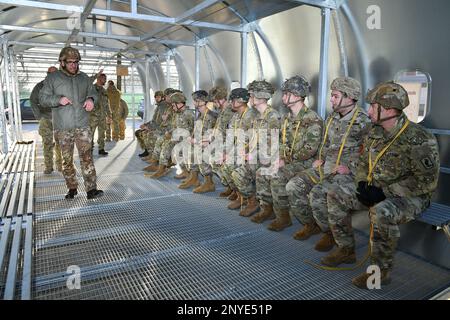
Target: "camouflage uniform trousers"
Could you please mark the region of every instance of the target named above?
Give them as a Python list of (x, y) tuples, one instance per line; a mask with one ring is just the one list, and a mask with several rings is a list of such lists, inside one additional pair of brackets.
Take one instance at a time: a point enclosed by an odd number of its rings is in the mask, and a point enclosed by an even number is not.
[(317, 182), (319, 179), (317, 172), (313, 168), (301, 171), (297, 175), (290, 179), (286, 186), (286, 190), (288, 197), (290, 208), (290, 212), (294, 217), (298, 219), (301, 224), (310, 224), (314, 222), (312, 211), (309, 203), (308, 194), (316, 184), (313, 180), (314, 178)]
[(256, 173), (256, 188), (257, 198), (261, 205), (272, 205), (276, 213), (283, 209), (289, 209), (290, 204), (286, 187), (287, 183), (295, 176), (296, 172), (302, 171), (304, 168), (302, 164), (298, 163), (291, 163), (279, 168), (273, 175), (263, 175), (263, 168), (259, 168)]
[(116, 141), (118, 141), (120, 137), (119, 138), (120, 132), (120, 123), (121, 119), (120, 116), (113, 114), (112, 117), (111, 130), (112, 128), (112, 139)]
[(147, 130), (139, 129), (135, 131), (135, 136), (137, 139), (137, 141), (141, 149), (145, 150), (146, 148), (146, 146), (144, 140), (144, 136)]
[(89, 123), (92, 136), (92, 147), (94, 144), (93, 142), (96, 128), (98, 127), (98, 137), (97, 141), (99, 149), (100, 150), (104, 150), (105, 146), (105, 138), (106, 122), (106, 118), (99, 117), (95, 115), (91, 114), (89, 119)]
[(90, 128), (76, 128), (78, 129), (64, 130), (55, 130), (55, 135), (57, 138), (61, 148), (63, 163), (63, 174), (66, 181), (66, 185), (68, 189), (76, 189), (78, 186), (78, 182), (76, 176), (76, 171), (73, 163), (74, 145), (76, 145), (80, 159), (81, 171), (84, 181), (85, 189), (87, 192), (97, 188), (96, 181), (96, 171), (95, 169), (91, 151), (91, 141), (92, 141)]
[(237, 165), (228, 164), (224, 163), (220, 168), (220, 173), (219, 177), (221, 178), (221, 183), (225, 186), (227, 186), (234, 190), (238, 190), (235, 184), (234, 183), (232, 176), (233, 171), (237, 169)]
[(126, 119), (120, 119), (119, 124), (119, 138), (120, 140), (124, 140), (125, 139), (126, 123)]
[(106, 141), (111, 141), (111, 123), (106, 123), (106, 127), (105, 134)]
[(53, 151), (55, 154), (55, 160), (57, 168), (61, 168), (62, 164), (61, 150), (59, 144), (54, 144), (53, 129), (52, 121), (49, 119), (41, 118), (39, 121), (39, 134), (42, 138), (43, 149), (45, 168), (53, 170)]
[[(335, 189), (340, 186), (350, 185), (354, 184), (354, 175), (347, 175), (337, 174), (335, 175), (330, 175), (314, 186), (309, 193), (308, 197), (311, 210), (315, 221), (322, 231), (322, 232), (326, 232), (330, 230), (329, 226), (328, 217), (327, 194), (329, 190), (333, 188)], [(315, 170), (310, 170), (309, 173), (311, 175), (318, 181), (320, 179)]]
[[(371, 263), (377, 265), (382, 269), (391, 269), (393, 265), (394, 255), (400, 235), (399, 224), (404, 224), (418, 217), (429, 205), (429, 200), (424, 197), (396, 197), (394, 198), (389, 198), (373, 206), (370, 210), (371, 221), (373, 225), (373, 230), (371, 256)], [(356, 195), (356, 187), (354, 183), (345, 185), (339, 185), (333, 184), (327, 195), (327, 203), (329, 215), (328, 219), (332, 233), (336, 242), (339, 247), (345, 247), (354, 248), (355, 244), (354, 236), (351, 225), (351, 210), (367, 210), (367, 208), (358, 201)]]
[(243, 196), (243, 197), (248, 198), (255, 194), (256, 192), (255, 178), (257, 169), (258, 168), (256, 164), (245, 164), (235, 169), (232, 173), (232, 178), (234, 183), (238, 190)]

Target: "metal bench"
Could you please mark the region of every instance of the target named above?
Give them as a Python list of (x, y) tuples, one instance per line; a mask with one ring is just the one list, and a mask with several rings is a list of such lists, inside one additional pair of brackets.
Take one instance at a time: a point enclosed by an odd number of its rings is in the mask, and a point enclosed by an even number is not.
[[(14, 143), (8, 153), (3, 156), (0, 165), (0, 193), (1, 197), (0, 208), (0, 297), (6, 300), (11, 300), (17, 298), (29, 300), (31, 297), (32, 237), (33, 216), (34, 171), (35, 149), (35, 143), (29, 144), (22, 144)], [(20, 294), (15, 290), (20, 289)]]
[(445, 233), (450, 241), (450, 226), (449, 228), (450, 220), (450, 206), (448, 206), (436, 203), (432, 203), (428, 209), (422, 213), (420, 217), (416, 220), (435, 226), (439, 229), (441, 228)]

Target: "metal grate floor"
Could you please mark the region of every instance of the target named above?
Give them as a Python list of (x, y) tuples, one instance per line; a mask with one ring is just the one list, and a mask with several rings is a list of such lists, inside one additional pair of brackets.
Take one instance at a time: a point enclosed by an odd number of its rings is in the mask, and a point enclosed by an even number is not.
[[(72, 201), (63, 200), (66, 188), (61, 174), (44, 175), (40, 172), (36, 176), (36, 184), (33, 298), (38, 299), (424, 299), (450, 283), (450, 270), (444, 269), (402, 252), (397, 252), (392, 284), (380, 290), (359, 290), (351, 285), (350, 279), (364, 270), (333, 272), (318, 270), (304, 262), (305, 258), (318, 263), (323, 255), (313, 249), (317, 236), (304, 242), (292, 240), (291, 234), (300, 226), (296, 223), (281, 233), (268, 232), (265, 225), (258, 225), (226, 208), (227, 200), (218, 199), (218, 193), (201, 195), (177, 188), (178, 181), (169, 176), (158, 181), (145, 178), (141, 170), (146, 164), (137, 158), (136, 143), (130, 139), (106, 146), (111, 150), (108, 157), (96, 159), (99, 188), (105, 190), (105, 196), (99, 199), (87, 201), (80, 176), (79, 195)], [(73, 264), (81, 268), (81, 289), (68, 290), (66, 269)], [(357, 232), (357, 254), (360, 259), (366, 253), (368, 238), (364, 232)], [(38, 146), (37, 171), (42, 163), (41, 148)]]

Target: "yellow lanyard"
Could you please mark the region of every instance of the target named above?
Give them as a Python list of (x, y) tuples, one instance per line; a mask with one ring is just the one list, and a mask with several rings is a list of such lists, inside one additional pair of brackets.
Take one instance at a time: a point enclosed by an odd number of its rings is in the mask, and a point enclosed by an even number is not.
[[(261, 121), (261, 122), (265, 121), (266, 118), (269, 112), (272, 110), (270, 106), (269, 105), (263, 114), (263, 117)], [(256, 137), (256, 143), (257, 141), (258, 143), (259, 133), (260, 126), (257, 126)], [(254, 132), (252, 136), (252, 137), (249, 142), (249, 146), (254, 139), (255, 135), (255, 133)], [(249, 152), (250, 153), (254, 150), (257, 144), (257, 142)], [(253, 130), (255, 130), (254, 128)]]
[[(347, 138), (360, 110), (358, 106), (349, 124), (342, 140), (335, 166), (336, 167), (339, 165), (342, 154)], [(326, 127), (326, 131), (325, 132), (323, 141), (320, 149), (319, 156), (319, 160), (321, 160), (322, 155), (322, 151), (325, 144), (328, 136), (328, 132), (333, 119), (333, 117), (331, 117)], [(320, 181), (324, 180), (323, 179), (323, 172), (322, 165), (320, 165), (319, 168)]]
[[(298, 135), (298, 132), (301, 122), (300, 119), (296, 127), (296, 129), (294, 135), (293, 141), (291, 146), (290, 151), (289, 157), (291, 157), (295, 146), (296, 139)], [(288, 118), (286, 118), (283, 127), (282, 138), (282, 142), (284, 146), (286, 143), (286, 129), (287, 131)], [(286, 149), (284, 149), (284, 157), (287, 158), (286, 151)]]
[(378, 155), (376, 157), (373, 163), (372, 164), (372, 159), (371, 150), (374, 144), (377, 140), (374, 140), (371, 145), (369, 149), (368, 161), (369, 167), (369, 171), (367, 177), (367, 181), (370, 186), (372, 184), (373, 176), (373, 172), (379, 160), (385, 153), (395, 141), (404, 131), (406, 129), (410, 122), (407, 118), (405, 123), (396, 135), (388, 145), (382, 149)]
[[(248, 106), (241, 116), (239, 122), (239, 128), (241, 128), (242, 122), (244, 117), (248, 110)], [(237, 135), (237, 121), (238, 123), (237, 119), (234, 123), (234, 137), (238, 136)]]
[(203, 134), (203, 132), (204, 122), (209, 110), (210, 109), (206, 109), (206, 111), (204, 115), (202, 120), (201, 129), (200, 133)]

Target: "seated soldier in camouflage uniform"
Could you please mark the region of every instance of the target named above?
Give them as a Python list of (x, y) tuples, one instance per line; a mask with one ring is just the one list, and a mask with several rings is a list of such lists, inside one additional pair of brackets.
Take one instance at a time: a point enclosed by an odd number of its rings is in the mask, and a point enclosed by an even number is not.
[(361, 86), (357, 80), (347, 77), (341, 77), (334, 80), (331, 84), (331, 103), (333, 111), (327, 118), (323, 140), (320, 147), (318, 159), (306, 170), (302, 172), (288, 184), (289, 195), (295, 212), (303, 226), (294, 235), (294, 239), (301, 240), (307, 240), (311, 235), (318, 234), (322, 230), (325, 234), (316, 245), (315, 249), (319, 251), (330, 251), (334, 245), (334, 241), (328, 226), (327, 209), (326, 205), (327, 189), (335, 184), (339, 185), (353, 182), (360, 150), (363, 140), (370, 128), (370, 120), (365, 112), (356, 105), (361, 93)]
[(274, 210), (277, 218), (269, 224), (268, 229), (274, 231), (280, 231), (292, 224), (290, 216), (288, 195), (286, 184), (298, 173), (311, 165), (313, 158), (316, 154), (321, 140), (322, 132), (323, 122), (319, 115), (308, 107), (304, 102), (310, 91), (310, 86), (308, 82), (304, 77), (298, 76), (294, 76), (284, 82), (281, 88), (283, 94), (282, 99), (283, 103), (290, 111), (285, 117), (282, 122), (280, 150), (278, 168), (277, 172), (272, 176), (265, 176), (261, 175), (258, 169), (256, 179), (258, 198), (264, 210), (260, 213), (252, 218), (253, 222), (260, 223), (267, 219), (274, 218)]
[(172, 152), (175, 146), (179, 142), (174, 138), (175, 130), (180, 129), (184, 129), (186, 134), (192, 135), (194, 124), (194, 118), (193, 114), (186, 105), (186, 98), (181, 92), (175, 92), (170, 97), (170, 101), (172, 105), (172, 110), (174, 111), (173, 122), (171, 130), (166, 133), (161, 148), (161, 153), (159, 159), (159, 166), (157, 171), (152, 174), (145, 174), (146, 177), (157, 179), (164, 176), (168, 173), (170, 168), (174, 163), (172, 160)]
[[(135, 131), (135, 135), (137, 139), (139, 146), (144, 150), (141, 154), (137, 155), (142, 158), (149, 156), (151, 154), (152, 150), (148, 148), (145, 142), (145, 136), (150, 133), (154, 133), (154, 127), (159, 127), (161, 121), (162, 121), (161, 117), (164, 113), (168, 107), (167, 103), (165, 101), (165, 96), (163, 91), (155, 91), (154, 97), (156, 104), (156, 108), (153, 115), (152, 120), (142, 124), (139, 129)], [(151, 134), (152, 138), (156, 136), (155, 134)]]
[(151, 172), (159, 169), (159, 160), (162, 145), (165, 140), (165, 135), (173, 129), (173, 120), (174, 114), (170, 100), (170, 96), (175, 93), (175, 89), (167, 88), (164, 92), (165, 99), (163, 104), (161, 102), (161, 108), (158, 112), (159, 116), (153, 121), (149, 122), (147, 126), (149, 129), (143, 133), (143, 138), (146, 148), (151, 151), (149, 155), (141, 158), (146, 161), (151, 164), (142, 170)]
[[(244, 150), (244, 155), (246, 163), (233, 171), (232, 176), (234, 183), (238, 189), (238, 197), (235, 202), (247, 203), (245, 207), (241, 207), (240, 215), (247, 217), (255, 213), (260, 209), (256, 197), (256, 187), (255, 182), (256, 170), (261, 167), (266, 168), (271, 165), (270, 160), (263, 157), (262, 153), (257, 154), (258, 157), (255, 159), (257, 147), (261, 149), (261, 143), (267, 143), (268, 147), (267, 149), (271, 151), (271, 129), (280, 129), (280, 114), (274, 109), (268, 105), (268, 101), (272, 96), (274, 92), (273, 86), (265, 80), (261, 81), (254, 81), (249, 85), (250, 105), (260, 113), (256, 118), (251, 129), (248, 151)], [(262, 141), (262, 130), (266, 130), (268, 141)], [(278, 140), (278, 136), (275, 138)]]
[[(429, 206), (432, 195), (437, 186), (440, 165), (438, 145), (435, 137), (418, 124), (410, 122), (402, 110), (409, 105), (407, 90), (392, 81), (379, 84), (367, 94), (366, 101), (371, 104), (368, 114), (374, 125), (366, 140), (356, 173), (355, 182), (334, 187), (327, 193), (328, 218), (331, 230), (338, 248), (322, 259), (322, 264), (333, 267), (343, 263), (352, 263), (356, 261), (355, 252), (355, 242), (351, 224), (351, 210), (369, 208), (371, 223), (371, 242), (370, 246), (371, 264), (379, 266), (381, 273), (381, 284), (388, 284), (390, 280), (390, 272), (393, 266), (393, 260), (400, 233), (399, 224), (406, 223), (416, 218)], [(367, 289), (367, 281), (370, 275), (364, 273), (352, 280), (354, 285)]]
[[(243, 133), (252, 128), (253, 121), (259, 113), (247, 105), (250, 98), (250, 96), (247, 89), (241, 88), (237, 88), (232, 90), (229, 96), (229, 100), (234, 114), (229, 122), (227, 130), (232, 130), (233, 134), (233, 140), (226, 139), (223, 162), (221, 169), (221, 181), (223, 185), (227, 186), (227, 190), (219, 194), (222, 197), (227, 197), (234, 193), (239, 192), (232, 178), (232, 173), (237, 167), (237, 152), (239, 147), (243, 146), (247, 143), (245, 134), (239, 134), (239, 130)], [(234, 208), (231, 202), (228, 209), (236, 209), (240, 207), (241, 203), (234, 203), (238, 206)]]
[[(208, 140), (203, 143), (205, 147), (213, 148), (213, 150), (216, 146), (219, 150), (222, 145), (223, 147), (223, 142), (226, 136), (226, 131), (233, 115), (230, 105), (227, 100), (227, 90), (223, 87), (217, 86), (210, 89), (209, 94), (209, 100), (215, 107), (215, 109), (218, 114), (217, 119), (211, 134)], [(222, 163), (212, 161), (211, 166), (212, 166), (212, 170), (222, 181), (221, 172)]]
[[(203, 193), (215, 191), (215, 186), (212, 177), (212, 169), (209, 163), (204, 162), (202, 158), (203, 140), (207, 138), (207, 131), (214, 127), (217, 117), (217, 113), (208, 109), (207, 107), (208, 97), (208, 92), (201, 90), (193, 92), (192, 96), (195, 106), (198, 111), (198, 117), (195, 122), (193, 134), (187, 141), (193, 146), (193, 157), (189, 156), (189, 160), (194, 162), (190, 164), (181, 164), (182, 170), (187, 171), (187, 167), (189, 167), (189, 178), (182, 182), (179, 187), (181, 189), (186, 189), (192, 186), (196, 186), (193, 192), (196, 193)], [(204, 176), (204, 183), (199, 185), (198, 175), (199, 171)]]

